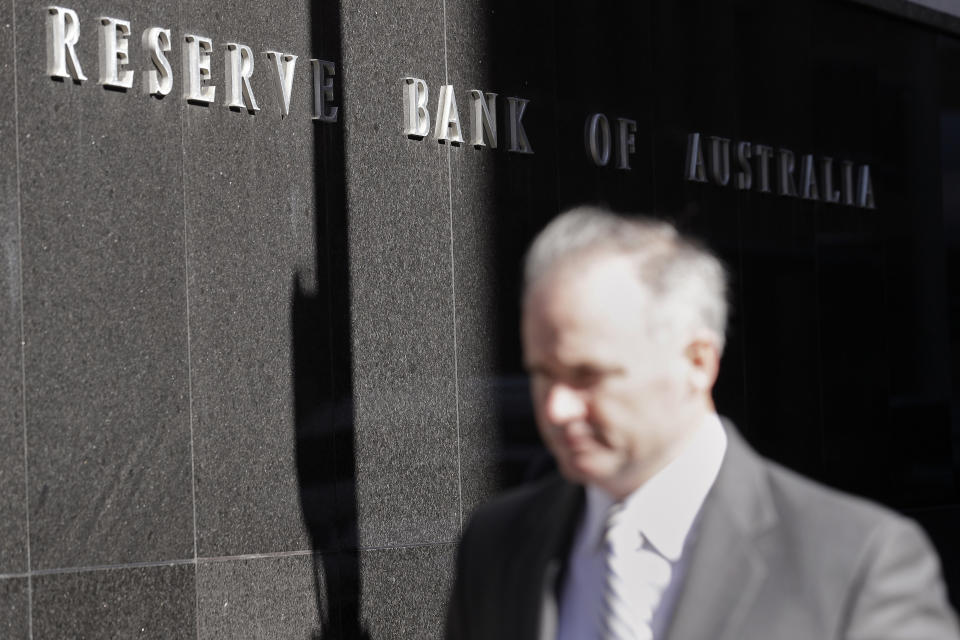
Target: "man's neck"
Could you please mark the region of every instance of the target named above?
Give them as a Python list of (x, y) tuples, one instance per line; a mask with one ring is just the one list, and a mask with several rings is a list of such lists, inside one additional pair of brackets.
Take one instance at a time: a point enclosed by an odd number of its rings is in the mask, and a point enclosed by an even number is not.
[(647, 463), (640, 462), (625, 470), (623, 474), (617, 476), (604, 483), (596, 485), (613, 497), (615, 501), (621, 501), (640, 488), (682, 454), (690, 445), (702, 428), (707, 420), (716, 415), (715, 409), (711, 399), (702, 411), (698, 411), (696, 417), (688, 422), (690, 426), (684, 429), (682, 435), (672, 442), (653, 460)]

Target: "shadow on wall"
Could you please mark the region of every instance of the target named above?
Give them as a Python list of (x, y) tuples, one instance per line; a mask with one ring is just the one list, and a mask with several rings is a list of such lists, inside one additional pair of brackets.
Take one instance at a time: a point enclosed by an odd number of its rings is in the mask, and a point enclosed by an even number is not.
[[(291, 315), (292, 361), (295, 401), (296, 459), (303, 519), (312, 541), (314, 582), (318, 619), (311, 635), (315, 640), (355, 640), (369, 637), (361, 621), (354, 432), (350, 306), (349, 252), (345, 174), (345, 157), (342, 126), (316, 122), (314, 128), (314, 155), (316, 290), (312, 293), (297, 277), (295, 281)], [(312, 57), (337, 63), (341, 60), (340, 9), (338, 2), (311, 3)], [(336, 67), (335, 91), (340, 92), (342, 68)], [(343, 104), (342, 96), (336, 94), (334, 104)]]

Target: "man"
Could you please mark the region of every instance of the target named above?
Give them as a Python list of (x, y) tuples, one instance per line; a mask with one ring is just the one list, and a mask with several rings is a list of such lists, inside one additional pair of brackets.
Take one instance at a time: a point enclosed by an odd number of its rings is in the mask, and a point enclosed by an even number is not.
[(917, 525), (882, 508), (817, 485), (759, 457), (715, 411), (711, 396), (723, 346), (726, 320), (725, 275), (719, 261), (664, 223), (582, 207), (557, 217), (535, 240), (526, 262), (522, 333), (525, 365), (529, 370), (538, 429), (563, 475), (515, 491), (478, 510), (465, 531), (459, 551), (457, 576), (448, 614), (447, 638), (573, 640), (636, 638), (659, 640), (956, 640), (960, 635), (947, 601), (936, 556)]

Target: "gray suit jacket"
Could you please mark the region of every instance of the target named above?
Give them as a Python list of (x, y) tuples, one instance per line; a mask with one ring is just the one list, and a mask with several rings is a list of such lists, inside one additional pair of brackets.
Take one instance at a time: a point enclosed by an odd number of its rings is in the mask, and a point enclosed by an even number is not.
[[(702, 509), (686, 575), (667, 635), (672, 640), (960, 640), (956, 619), (946, 600), (938, 559), (921, 530), (914, 523), (877, 506), (818, 485), (759, 457), (733, 430), (728, 428), (728, 448), (718, 477)], [(478, 510), (464, 533), (459, 550), (456, 582), (449, 605), (446, 637), (450, 640), (554, 640), (557, 616), (556, 593), (584, 500), (583, 489), (554, 476), (540, 483), (511, 492)]]

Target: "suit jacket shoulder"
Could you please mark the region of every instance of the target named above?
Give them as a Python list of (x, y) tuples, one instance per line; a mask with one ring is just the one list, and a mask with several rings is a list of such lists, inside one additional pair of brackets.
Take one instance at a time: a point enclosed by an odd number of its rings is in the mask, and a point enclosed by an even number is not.
[(782, 526), (783, 548), (796, 556), (794, 562), (804, 562), (811, 584), (836, 584), (839, 592), (831, 596), (829, 589), (820, 591), (819, 606), (825, 612), (832, 601), (838, 638), (958, 638), (958, 632), (947, 599), (937, 555), (923, 530), (913, 521), (875, 503), (825, 487), (772, 463), (767, 463), (769, 482)]
[(559, 558), (565, 554), (583, 502), (583, 489), (553, 475), (537, 483), (510, 491), (478, 509), (464, 531), (458, 551), (456, 580), (448, 610), (447, 637), (459, 639), (476, 638), (532, 638), (536, 635), (541, 611), (544, 579)]
[(571, 484), (556, 474), (552, 474), (534, 483), (513, 489), (494, 499), (477, 509), (471, 518), (466, 528), (467, 532), (483, 538), (482, 544), (489, 545), (506, 542), (515, 544), (518, 534), (531, 533), (528, 528), (545, 519), (555, 519), (560, 505), (581, 500), (583, 492), (582, 488)]
[(742, 638), (958, 638), (955, 622), (946, 599), (937, 558), (922, 531), (913, 522), (873, 503), (830, 489), (761, 458), (729, 427), (729, 447), (720, 473), (703, 509), (698, 537), (693, 548), (689, 573), (674, 619), (670, 640), (701, 637)]
[[(757, 456), (732, 428), (728, 428), (728, 449), (716, 481), (706, 499), (685, 556), (688, 568), (668, 632), (667, 640), (811, 640), (960, 640), (954, 616), (948, 604), (937, 557), (918, 525), (876, 504), (835, 491)], [(466, 527), (458, 553), (457, 576), (448, 611), (447, 639), (478, 639), (537, 639), (540, 620), (550, 617), (548, 591), (567, 552), (584, 500), (583, 490), (553, 475), (540, 483), (514, 490), (479, 509)]]

